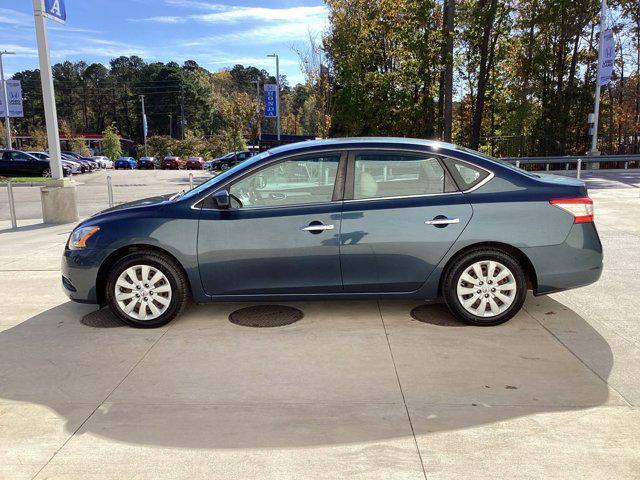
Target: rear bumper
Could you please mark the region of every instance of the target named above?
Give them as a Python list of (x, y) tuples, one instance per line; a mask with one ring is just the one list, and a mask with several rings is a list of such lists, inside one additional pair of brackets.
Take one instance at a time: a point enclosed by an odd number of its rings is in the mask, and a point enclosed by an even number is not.
[(541, 247), (523, 248), (522, 250), (530, 260), (536, 273), (537, 281), (534, 293), (538, 295), (580, 287), (596, 282), (601, 276), (603, 265), (603, 252), (601, 243), (594, 223), (584, 223), (580, 224), (574, 224), (563, 244)]

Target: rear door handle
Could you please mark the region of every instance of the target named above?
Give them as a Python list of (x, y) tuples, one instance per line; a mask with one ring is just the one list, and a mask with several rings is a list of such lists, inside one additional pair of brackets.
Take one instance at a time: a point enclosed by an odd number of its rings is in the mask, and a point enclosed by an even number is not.
[(314, 224), (312, 224), (301, 228), (302, 231), (306, 231), (314, 233), (317, 233), (328, 230), (332, 230), (334, 229), (334, 225)]
[(428, 225), (433, 225), (437, 226), (442, 225), (457, 224), (461, 221), (460, 220), (459, 218), (455, 218), (451, 219), (445, 217), (443, 218), (439, 218), (437, 217), (432, 220), (428, 220), (424, 223)]

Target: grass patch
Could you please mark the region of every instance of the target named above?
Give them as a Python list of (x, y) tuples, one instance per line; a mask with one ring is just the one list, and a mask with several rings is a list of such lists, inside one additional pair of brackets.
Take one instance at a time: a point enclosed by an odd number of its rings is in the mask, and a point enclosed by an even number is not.
[(0, 176), (0, 182), (6, 182), (10, 181), (14, 183), (44, 183), (51, 179), (42, 177), (4, 177)]

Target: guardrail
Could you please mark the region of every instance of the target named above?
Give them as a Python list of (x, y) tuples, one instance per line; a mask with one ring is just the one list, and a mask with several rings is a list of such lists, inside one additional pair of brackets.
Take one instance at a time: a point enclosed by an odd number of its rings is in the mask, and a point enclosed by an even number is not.
[(569, 170), (569, 166), (575, 164), (576, 168), (577, 178), (580, 178), (581, 171), (583, 170), (583, 164), (598, 164), (610, 162), (622, 163), (624, 169), (628, 169), (629, 163), (634, 161), (640, 166), (640, 154), (632, 154), (628, 155), (603, 155), (591, 156), (587, 155), (581, 156), (560, 156), (538, 157), (506, 157), (501, 159), (513, 164), (519, 168), (523, 165), (545, 165), (545, 170), (549, 171), (550, 165), (565, 164), (565, 170)]

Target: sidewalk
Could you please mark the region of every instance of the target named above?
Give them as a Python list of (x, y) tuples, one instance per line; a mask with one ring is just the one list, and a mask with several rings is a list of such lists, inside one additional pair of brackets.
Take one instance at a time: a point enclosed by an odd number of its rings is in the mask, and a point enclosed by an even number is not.
[(441, 305), (427, 307), (431, 324), (412, 320), (410, 312), (417, 304), (405, 301), (317, 302), (290, 303), (304, 312), (305, 318), (287, 327), (256, 329), (230, 324), (228, 314), (247, 304), (192, 305), (180, 319), (161, 329), (93, 328), (80, 323), (81, 317), (96, 307), (69, 303), (60, 288), (59, 256), (73, 225), (47, 226), (21, 220), (19, 231), (8, 231), (9, 221), (0, 221), (0, 457), (0, 479), (220, 478), (399, 479), (597, 478), (636, 479), (640, 470), (640, 328), (636, 289), (640, 282), (640, 222), (638, 189), (593, 190), (597, 224), (605, 247), (606, 267), (601, 282), (578, 290), (526, 300), (525, 310), (507, 324), (489, 329), (457, 325)]

